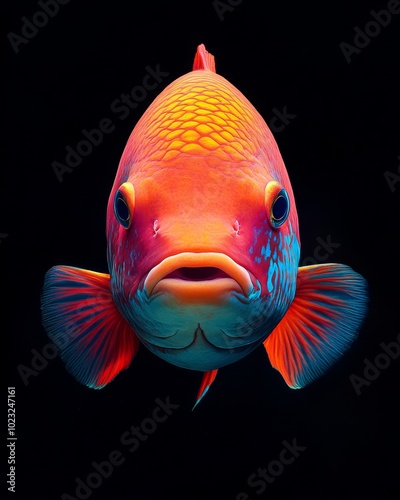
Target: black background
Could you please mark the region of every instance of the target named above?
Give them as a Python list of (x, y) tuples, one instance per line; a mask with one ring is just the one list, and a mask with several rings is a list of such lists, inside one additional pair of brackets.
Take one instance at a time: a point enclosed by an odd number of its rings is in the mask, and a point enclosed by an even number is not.
[[(351, 374), (363, 375), (365, 358), (372, 362), (382, 350), (379, 343), (395, 341), (399, 331), (399, 182), (391, 190), (383, 173), (399, 174), (399, 53), (400, 13), (347, 64), (339, 43), (353, 43), (355, 25), (362, 29), (371, 18), (370, 9), (385, 9), (388, 2), (267, 2), (243, 1), (219, 18), (211, 0), (200, 2), (107, 2), (70, 0), (16, 55), (6, 35), (11, 32), (21, 35), (22, 15), (30, 19), (39, 9), (37, 2), (3, 2), (1, 20), (3, 29), (1, 207), (2, 327), (7, 342), (8, 385), (16, 387), (17, 435), (16, 499), (59, 499), (65, 492), (75, 497), (76, 477), (84, 481), (93, 470), (91, 463), (105, 461), (113, 450), (120, 450), (126, 460), (90, 496), (93, 500), (108, 499), (235, 500), (240, 491), (252, 498), (287, 499), (293, 497), (323, 499), (364, 498), (399, 499), (399, 357), (357, 395), (349, 379)], [(40, 353), (49, 341), (40, 322), (40, 293), (46, 269), (59, 263), (106, 272), (105, 208), (122, 150), (133, 127), (155, 96), (168, 84), (191, 69), (196, 48), (202, 42), (216, 57), (217, 71), (240, 89), (269, 123), (275, 108), (296, 115), (282, 131), (275, 134), (293, 185), (300, 222), (303, 258), (312, 257), (320, 237), (340, 244), (327, 260), (349, 264), (369, 281), (371, 300), (369, 314), (354, 347), (324, 378), (302, 391), (291, 391), (270, 364), (262, 348), (235, 365), (222, 369), (205, 399), (191, 412), (202, 374), (172, 367), (142, 348), (130, 368), (104, 389), (96, 392), (80, 385), (68, 374), (57, 356), (24, 384), (17, 367), (31, 367), (35, 350)], [(54, 160), (64, 162), (66, 145), (75, 146), (82, 138), (82, 129), (93, 129), (106, 117), (112, 118), (116, 129), (60, 183), (50, 165)], [(110, 103), (142, 82), (147, 64), (170, 74), (124, 121), (110, 111)], [(152, 415), (156, 397), (180, 406), (133, 454), (119, 441), (123, 433)], [(279, 457), (283, 439), (307, 448), (260, 494), (246, 482), (250, 475)], [(6, 490), (7, 454), (4, 450), (2, 488)]]

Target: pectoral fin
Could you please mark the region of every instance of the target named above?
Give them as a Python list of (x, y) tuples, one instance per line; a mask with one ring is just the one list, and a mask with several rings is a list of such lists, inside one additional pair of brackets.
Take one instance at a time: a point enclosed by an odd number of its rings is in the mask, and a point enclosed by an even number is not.
[(297, 282), (296, 296), (288, 311), (278, 325), (264, 342), (264, 346), (268, 354), (272, 366), (279, 371), (288, 385), (294, 389), (302, 388), (322, 375), (339, 359), (357, 337), (359, 329), (366, 314), (368, 301), (367, 284), (364, 278), (347, 266), (340, 264), (324, 264), (299, 268)]
[(80, 382), (92, 388), (100, 389), (114, 379), (116, 375), (129, 366), (139, 347), (139, 341), (135, 334), (116, 307), (111, 294), (109, 284), (110, 279), (109, 275), (66, 266), (57, 266), (50, 269), (46, 274), (42, 296), (42, 316), (43, 324), (50, 338), (57, 346), (68, 371)]

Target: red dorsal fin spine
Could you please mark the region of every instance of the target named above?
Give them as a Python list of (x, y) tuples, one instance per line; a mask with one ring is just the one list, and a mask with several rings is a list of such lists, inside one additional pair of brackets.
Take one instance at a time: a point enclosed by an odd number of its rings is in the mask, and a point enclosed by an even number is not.
[(204, 44), (200, 44), (197, 48), (197, 51), (194, 60), (193, 66), (193, 70), (209, 70), (216, 73), (215, 60), (214, 56), (207, 51)]

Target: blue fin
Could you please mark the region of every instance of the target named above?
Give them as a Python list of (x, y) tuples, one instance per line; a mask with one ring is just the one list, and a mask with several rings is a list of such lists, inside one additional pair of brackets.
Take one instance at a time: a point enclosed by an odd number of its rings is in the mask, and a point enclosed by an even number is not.
[(113, 380), (118, 373), (129, 366), (139, 347), (139, 341), (132, 329), (116, 308), (109, 287), (109, 275), (66, 266), (54, 266), (46, 274), (42, 296), (42, 320), (49, 337), (57, 346), (68, 371), (80, 382), (92, 388), (100, 389)]
[(367, 311), (368, 296), (366, 280), (346, 265), (338, 264), (324, 264), (302, 267), (298, 271), (296, 296), (285, 316), (264, 342), (264, 346), (268, 354), (272, 366), (278, 370), (291, 388), (296, 389), (306, 386), (326, 372), (343, 354), (351, 345), (357, 335)]

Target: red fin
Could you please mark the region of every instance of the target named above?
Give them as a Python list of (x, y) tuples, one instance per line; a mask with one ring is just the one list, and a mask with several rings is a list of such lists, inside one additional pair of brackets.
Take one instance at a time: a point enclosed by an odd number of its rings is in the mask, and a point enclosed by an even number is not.
[(205, 44), (201, 44), (197, 47), (197, 51), (195, 55), (193, 66), (193, 70), (205, 70), (203, 69), (209, 70), (216, 73), (215, 61), (214, 56), (207, 51), (204, 45)]
[(296, 296), (285, 316), (264, 342), (272, 366), (279, 371), (288, 385), (295, 389), (303, 387), (319, 377), (331, 367), (350, 346), (356, 337), (367, 310), (368, 293), (366, 281), (349, 267), (341, 264), (325, 264), (299, 268), (297, 282)]
[(204, 373), (200, 388), (199, 389), (196, 402), (192, 410), (196, 409), (195, 408), (206, 394), (209, 388), (214, 381), (217, 375), (218, 371), (219, 370), (215, 369)]
[(57, 266), (50, 269), (46, 275), (42, 297), (42, 312), (43, 324), (49, 336), (59, 349), (68, 371), (80, 382), (92, 388), (101, 388), (113, 380), (117, 374), (129, 366), (139, 347), (139, 341), (132, 329), (118, 311), (112, 298), (109, 286), (109, 275), (65, 266)]

